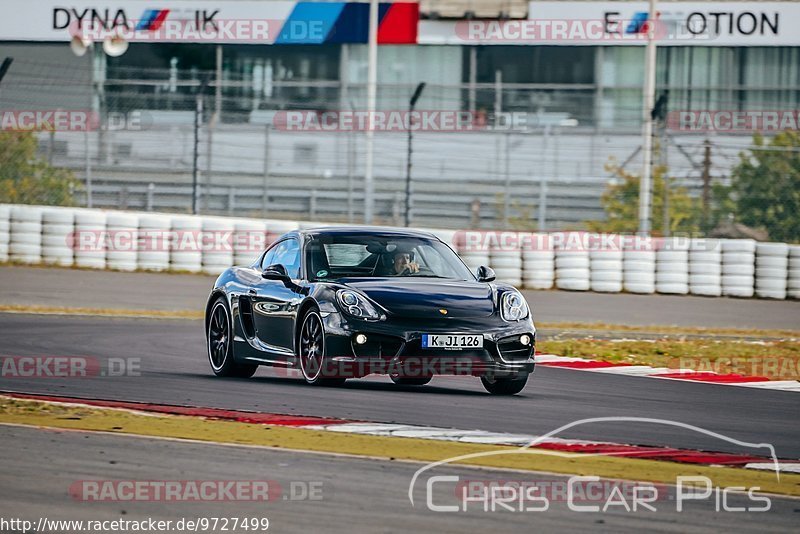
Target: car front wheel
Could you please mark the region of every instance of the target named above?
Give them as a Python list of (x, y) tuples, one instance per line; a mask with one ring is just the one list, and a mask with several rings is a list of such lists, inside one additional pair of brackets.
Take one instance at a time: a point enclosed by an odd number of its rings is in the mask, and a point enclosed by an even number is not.
[(331, 386), (340, 385), (345, 382), (345, 378), (325, 376), (330, 373), (330, 369), (325, 369), (325, 335), (322, 320), (318, 312), (312, 309), (304, 316), (300, 331), (298, 349), (298, 353), (301, 371), (306, 382), (313, 385), (327, 385)]
[(485, 389), (490, 393), (494, 395), (513, 395), (518, 393), (524, 389), (528, 379), (528, 374), (509, 377), (481, 376), (481, 381)]

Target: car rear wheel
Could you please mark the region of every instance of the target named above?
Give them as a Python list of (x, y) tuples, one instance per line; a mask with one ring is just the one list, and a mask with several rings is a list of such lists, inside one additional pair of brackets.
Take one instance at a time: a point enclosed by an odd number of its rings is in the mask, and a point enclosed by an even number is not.
[(428, 384), (432, 380), (432, 376), (414, 377), (402, 377), (398, 375), (390, 375), (390, 379), (397, 385), (406, 386), (420, 386)]
[(509, 377), (482, 376), (481, 381), (485, 389), (490, 393), (494, 395), (513, 395), (518, 393), (524, 389), (528, 379), (528, 374)]
[(223, 377), (236, 377), (249, 378), (256, 372), (258, 365), (241, 364), (235, 361), (233, 350), (233, 330), (227, 303), (224, 297), (220, 297), (215, 302), (208, 320), (207, 333), (207, 346), (210, 365), (215, 375)]
[(345, 378), (324, 376), (331, 371), (326, 369), (325, 352), (325, 339), (324, 326), (318, 312), (312, 309), (307, 312), (303, 319), (299, 337), (298, 353), (301, 371), (306, 382), (313, 385), (326, 385), (331, 386), (340, 385), (345, 382)]

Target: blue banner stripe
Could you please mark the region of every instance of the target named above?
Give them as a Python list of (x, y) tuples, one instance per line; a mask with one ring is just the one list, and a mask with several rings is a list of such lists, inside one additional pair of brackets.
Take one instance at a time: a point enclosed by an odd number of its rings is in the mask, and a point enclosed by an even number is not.
[(328, 35), (345, 6), (344, 2), (326, 2), (322, 3), (310, 2), (298, 2), (283, 26), (275, 44), (321, 44), (325, 42)]
[(147, 30), (159, 14), (160, 10), (151, 9), (147, 9), (143, 14), (141, 20), (137, 23), (136, 30)]
[[(326, 39), (326, 43), (368, 43), (369, 11), (369, 4), (362, 2), (350, 2), (345, 4), (343, 10), (333, 26)], [(391, 6), (389, 3), (379, 3), (379, 25)]]

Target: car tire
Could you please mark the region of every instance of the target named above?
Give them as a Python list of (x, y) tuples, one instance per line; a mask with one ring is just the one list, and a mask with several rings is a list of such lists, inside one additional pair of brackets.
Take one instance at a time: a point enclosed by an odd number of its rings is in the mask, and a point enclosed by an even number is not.
[(235, 361), (233, 345), (233, 326), (227, 302), (224, 297), (219, 297), (212, 306), (206, 330), (208, 357), (212, 370), (216, 376), (247, 378), (251, 377), (257, 370), (258, 365), (242, 364)]
[(390, 375), (390, 379), (397, 385), (402, 386), (422, 386), (428, 384), (432, 380), (432, 376), (416, 377), (403, 377), (395, 375)]
[(325, 339), (324, 326), (319, 312), (312, 308), (305, 313), (302, 320), (298, 340), (298, 358), (301, 372), (304, 379), (309, 385), (330, 386), (338, 386), (344, 384), (346, 377), (324, 377), (323, 368), (325, 361)]
[(523, 391), (528, 379), (528, 374), (508, 377), (481, 376), (481, 381), (484, 387), (490, 394), (497, 395), (513, 395)]

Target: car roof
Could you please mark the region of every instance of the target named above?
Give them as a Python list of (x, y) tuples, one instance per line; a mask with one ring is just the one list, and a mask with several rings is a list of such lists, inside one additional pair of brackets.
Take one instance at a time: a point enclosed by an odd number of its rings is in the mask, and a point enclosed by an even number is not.
[(431, 238), (438, 239), (434, 234), (424, 231), (404, 228), (372, 226), (323, 226), (300, 230), (298, 233), (305, 235), (315, 236), (326, 235), (339, 235), (343, 234), (368, 236), (371, 235), (390, 235)]

